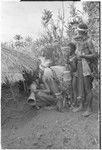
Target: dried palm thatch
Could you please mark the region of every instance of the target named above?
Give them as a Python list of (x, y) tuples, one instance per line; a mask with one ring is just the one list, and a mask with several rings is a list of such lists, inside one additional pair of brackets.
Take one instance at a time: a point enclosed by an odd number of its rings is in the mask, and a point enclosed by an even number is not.
[(37, 65), (37, 62), (35, 57), (34, 59), (27, 55), (23, 53), (19, 52), (15, 51), (17, 50), (8, 49), (4, 47), (1, 47), (1, 63), (2, 79), (2, 83), (4, 83), (8, 80), (11, 83), (13, 83), (20, 80), (24, 80), (22, 73), (23, 70), (34, 71), (32, 70), (36, 69)]

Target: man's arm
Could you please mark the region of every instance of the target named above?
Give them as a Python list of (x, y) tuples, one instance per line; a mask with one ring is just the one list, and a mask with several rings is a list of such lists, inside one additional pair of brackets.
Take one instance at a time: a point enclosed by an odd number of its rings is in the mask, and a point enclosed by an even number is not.
[(48, 85), (45, 81), (44, 83), (44, 89), (37, 89), (33, 90), (34, 93), (38, 93), (40, 91), (46, 93), (50, 93), (50, 90)]
[(87, 58), (89, 59), (97, 57), (96, 56), (96, 54), (90, 54), (86, 55), (81, 55), (81, 59), (82, 58), (88, 59)]
[(45, 89), (41, 89), (40, 91), (46, 93), (50, 93), (50, 90), (48, 85), (46, 81), (44, 81)]

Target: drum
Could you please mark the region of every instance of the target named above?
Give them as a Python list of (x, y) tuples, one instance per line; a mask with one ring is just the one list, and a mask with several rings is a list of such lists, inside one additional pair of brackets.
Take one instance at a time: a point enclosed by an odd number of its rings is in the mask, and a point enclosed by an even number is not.
[(34, 81), (30, 86), (29, 88), (30, 92), (30, 95), (27, 100), (27, 103), (32, 106), (36, 105), (36, 100), (34, 91), (37, 89), (37, 85)]
[(34, 92), (32, 92), (29, 97), (28, 96), (27, 102), (29, 105), (34, 106), (36, 105), (36, 101)]

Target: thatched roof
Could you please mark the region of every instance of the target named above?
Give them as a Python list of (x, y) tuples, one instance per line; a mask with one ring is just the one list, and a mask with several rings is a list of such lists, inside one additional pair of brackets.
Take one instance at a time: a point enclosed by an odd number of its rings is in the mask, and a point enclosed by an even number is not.
[(37, 63), (36, 58), (32, 58), (26, 54), (19, 52), (15, 51), (17, 50), (10, 49), (3, 47), (1, 47), (1, 63), (2, 79), (2, 83), (5, 83), (7, 79), (11, 82), (15, 82), (20, 80), (24, 80), (22, 75), (22, 71), (24, 70), (28, 70), (28, 71), (36, 69), (37, 65)]

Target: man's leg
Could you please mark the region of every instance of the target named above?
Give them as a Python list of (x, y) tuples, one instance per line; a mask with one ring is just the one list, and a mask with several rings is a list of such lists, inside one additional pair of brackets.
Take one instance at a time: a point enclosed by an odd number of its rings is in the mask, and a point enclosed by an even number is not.
[(39, 91), (41, 92), (38, 92), (36, 96), (36, 100), (37, 106), (43, 107), (44, 106), (56, 105), (56, 101), (57, 101), (55, 97), (53, 95), (47, 94), (43, 92)]
[(74, 101), (74, 106), (77, 106), (77, 77), (74, 76), (72, 80), (72, 90)]
[(83, 114), (83, 116), (89, 116), (91, 114), (92, 110), (92, 105), (93, 95), (92, 91), (92, 87), (91, 83), (92, 85), (91, 81), (90, 76), (86, 76), (85, 78), (84, 76), (84, 84), (86, 96), (87, 106), (86, 110)]
[[(77, 107), (73, 109), (73, 112), (77, 112), (80, 111), (84, 109), (84, 99), (85, 99), (85, 91), (84, 91), (84, 81), (82, 81), (83, 83), (82, 83), (82, 86), (83, 86), (82, 88), (82, 96), (78, 96), (79, 95), (81, 94), (79, 93), (79, 89), (78, 89), (79, 88), (79, 82), (78, 82), (78, 78), (76, 78), (76, 88), (75, 88), (75, 85), (73, 84), (74, 87), (74, 91), (75, 91), (75, 89), (76, 89), (76, 95), (75, 95), (76, 105)], [(77, 95), (78, 97), (76, 97)], [(75, 93), (74, 93), (75, 94)]]

